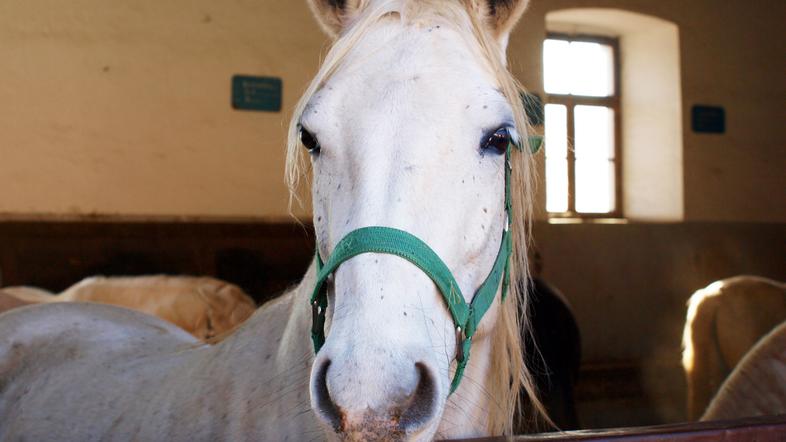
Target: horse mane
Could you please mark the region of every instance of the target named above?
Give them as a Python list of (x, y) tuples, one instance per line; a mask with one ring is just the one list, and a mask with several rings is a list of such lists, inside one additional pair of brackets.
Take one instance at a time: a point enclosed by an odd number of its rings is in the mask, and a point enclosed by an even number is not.
[(512, 164), (511, 195), (512, 199), (511, 228), (513, 251), (511, 258), (511, 279), (509, 301), (502, 303), (499, 320), (494, 330), (490, 371), (495, 375), (486, 381), (486, 389), (496, 406), (489, 409), (488, 431), (492, 434), (511, 434), (514, 415), (521, 412), (524, 404), (519, 403), (519, 394), (523, 388), (529, 399), (526, 409), (535, 411), (534, 422), (540, 417), (549, 422), (545, 409), (539, 399), (530, 373), (524, 362), (521, 338), (522, 327), (528, 327), (527, 301), (529, 281), (528, 251), (531, 235), (532, 204), (534, 193), (534, 160), (525, 144), (530, 130), (520, 95), (523, 88), (507, 69), (502, 48), (488, 29), (474, 0), (387, 0), (369, 6), (370, 0), (361, 0), (357, 19), (336, 39), (321, 65), (318, 72), (295, 107), (289, 127), (286, 160), (286, 179), (290, 193), (290, 210), (294, 202), (301, 203), (302, 181), (308, 181), (309, 171), (298, 136), (299, 119), (313, 95), (325, 84), (341, 65), (357, 42), (364, 37), (374, 24), (386, 16), (398, 15), (402, 20), (424, 22), (440, 18), (455, 26), (481, 57), (482, 61), (497, 81), (499, 89), (513, 110), (515, 125), (520, 138), (518, 142), (525, 146), (521, 151), (514, 149), (510, 160)]

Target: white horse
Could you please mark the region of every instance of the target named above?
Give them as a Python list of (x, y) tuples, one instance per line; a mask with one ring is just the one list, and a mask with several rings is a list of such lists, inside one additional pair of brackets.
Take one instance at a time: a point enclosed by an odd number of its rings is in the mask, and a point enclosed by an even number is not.
[(786, 411), (786, 320), (759, 340), (734, 369), (722, 385), (708, 407), (701, 420), (725, 420), (756, 416), (764, 416), (783, 415)]
[[(519, 390), (524, 387), (538, 410), (539, 404), (522, 361), (518, 316), (519, 284), (511, 284), (508, 299), (501, 301), (503, 283), (492, 286), (493, 300), (474, 333), (455, 320), (467, 312), (456, 306), (473, 301), (473, 294), (492, 274), (508, 244), (512, 244), (511, 279), (525, 278), (532, 155), (506, 146), (526, 140), (526, 122), (517, 84), (505, 67), (505, 49), (510, 31), (526, 6), (527, 0), (309, 0), (322, 26), (337, 38), (318, 73), (298, 105), (290, 127), (287, 173), (292, 189), (297, 188), (309, 155), (313, 174), (312, 193), (318, 254), (329, 263), (337, 244), (350, 233), (367, 226), (394, 227), (417, 237), (442, 259), (456, 280), (445, 291), (408, 259), (385, 253), (363, 253), (343, 263), (327, 281), (326, 314), (326, 340), (315, 356), (308, 337), (325, 312), (309, 303), (318, 275), (313, 264), (298, 287), (259, 309), (238, 331), (214, 345), (201, 344), (181, 330), (149, 316), (107, 306), (59, 304), (19, 309), (0, 317), (0, 440), (276, 440), (343, 439), (425, 440), (498, 434), (509, 431)], [(459, 388), (451, 394), (451, 382), (472, 348)], [(512, 208), (506, 210), (506, 186), (509, 182)]]

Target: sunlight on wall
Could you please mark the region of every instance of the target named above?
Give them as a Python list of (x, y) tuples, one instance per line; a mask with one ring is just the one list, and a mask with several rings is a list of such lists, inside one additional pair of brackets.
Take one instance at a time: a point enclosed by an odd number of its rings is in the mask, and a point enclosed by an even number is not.
[[(129, 2), (39, 0), (31, 2), (5, 2), (0, 8), (0, 115), (0, 216), (38, 217), (65, 216), (77, 218), (89, 216), (259, 218), (288, 221), (287, 188), (283, 179), (285, 130), (291, 108), (315, 70), (325, 37), (311, 17), (305, 2), (235, 2), (220, 5), (206, 0), (140, 0)], [(230, 106), (231, 77), (236, 74), (273, 76), (284, 79), (282, 113), (237, 111)], [(295, 22), (298, 26), (297, 39), (290, 34)]]
[[(623, 214), (628, 219), (646, 221), (679, 221), (684, 218), (682, 116), (678, 27), (671, 22), (641, 14), (614, 9), (578, 8), (551, 12), (546, 15), (546, 26), (549, 31), (574, 35), (581, 34), (617, 37), (620, 43), (621, 77)], [(599, 173), (595, 173), (582, 184), (577, 172), (577, 198), (580, 187), (598, 186)], [(599, 126), (592, 132), (604, 132), (605, 123), (599, 120), (594, 125)], [(595, 201), (593, 209), (609, 202)]]

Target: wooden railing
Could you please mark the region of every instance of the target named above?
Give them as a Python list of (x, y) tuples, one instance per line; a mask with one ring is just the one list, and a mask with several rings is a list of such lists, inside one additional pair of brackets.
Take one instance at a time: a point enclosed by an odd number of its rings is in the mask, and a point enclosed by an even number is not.
[(472, 439), (473, 442), (526, 442), (541, 441), (556, 442), (579, 441), (583, 442), (594, 441), (637, 442), (665, 441), (674, 442), (707, 442), (712, 441), (735, 442), (786, 442), (786, 414), (777, 416), (758, 417), (727, 421), (699, 422), (641, 427), (547, 433), (509, 437)]

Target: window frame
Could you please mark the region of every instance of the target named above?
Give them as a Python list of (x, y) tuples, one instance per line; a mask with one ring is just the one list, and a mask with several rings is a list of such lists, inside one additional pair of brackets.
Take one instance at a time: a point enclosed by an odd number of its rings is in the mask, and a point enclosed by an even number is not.
[[(619, 38), (585, 34), (573, 34), (554, 32), (548, 32), (544, 41), (550, 39), (574, 42), (583, 42), (598, 43), (611, 46), (613, 57), (614, 91), (613, 95), (606, 97), (599, 97), (565, 94), (551, 94), (544, 91), (545, 99), (543, 104), (557, 104), (566, 106), (567, 116), (567, 130), (568, 148), (567, 153), (568, 207), (566, 212), (554, 212), (546, 211), (549, 218), (580, 218), (584, 219), (623, 218), (622, 202), (623, 192), (622, 172), (621, 123), (621, 71)], [(575, 153), (574, 149), (575, 131), (574, 111), (576, 105), (584, 105), (601, 106), (611, 108), (614, 113), (614, 192), (615, 202), (613, 211), (600, 213), (585, 213), (576, 211), (575, 172)]]

